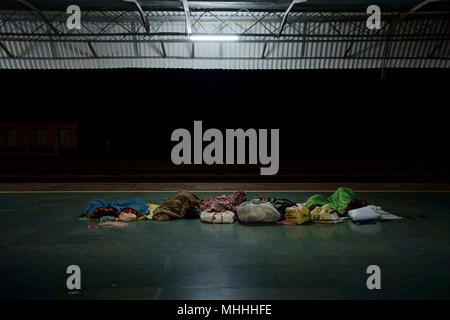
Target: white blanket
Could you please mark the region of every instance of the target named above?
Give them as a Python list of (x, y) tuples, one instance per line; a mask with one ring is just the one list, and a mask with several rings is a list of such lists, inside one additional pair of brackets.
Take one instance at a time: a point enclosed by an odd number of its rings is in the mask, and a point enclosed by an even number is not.
[(402, 218), (392, 214), (385, 211), (380, 207), (372, 205), (368, 206), (351, 210), (347, 213), (353, 221), (357, 221), (374, 220), (378, 219), (381, 220), (391, 220), (402, 219)]
[(231, 211), (216, 212), (212, 212), (202, 211), (200, 215), (200, 217), (201, 221), (209, 223), (217, 224), (226, 223), (234, 223), (235, 218), (235, 214)]

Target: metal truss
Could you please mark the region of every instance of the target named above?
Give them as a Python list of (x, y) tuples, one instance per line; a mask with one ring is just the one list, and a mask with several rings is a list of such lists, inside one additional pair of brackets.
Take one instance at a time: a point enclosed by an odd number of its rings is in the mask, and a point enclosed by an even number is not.
[[(206, 59), (206, 57), (195, 57), (195, 44), (188, 38), (186, 34), (205, 35), (239, 35), (239, 40), (235, 43), (263, 43), (263, 49), (252, 57), (246, 56), (241, 59), (304, 59), (306, 54), (286, 54), (278, 56), (269, 55), (269, 47), (281, 43), (301, 44), (303, 48), (306, 43), (328, 43), (346, 45), (345, 55), (309, 56), (308, 59), (381, 59), (402, 59), (402, 56), (394, 55), (388, 50), (376, 50), (379, 46), (392, 47), (398, 42), (417, 42), (429, 44), (430, 48), (423, 56), (414, 55), (407, 59), (449, 59), (448, 44), (450, 37), (450, 12), (442, 11), (413, 11), (405, 15), (401, 12), (389, 12), (382, 15), (382, 28), (378, 30), (371, 30), (366, 27), (367, 14), (363, 12), (308, 12), (254, 11), (243, 9), (233, 11), (207, 10), (183, 10), (182, 6), (179, 11), (153, 11), (133, 8), (127, 11), (82, 11), (81, 20), (81, 30), (69, 30), (66, 25), (68, 14), (64, 12), (8, 11), (0, 11), (0, 53), (4, 53), (0, 59), (112, 59), (119, 58), (148, 59), (161, 58)], [(28, 56), (27, 52), (42, 43), (71, 46), (73, 56), (56, 54)], [(103, 44), (131, 44), (135, 45), (134, 53), (127, 55), (107, 54), (99, 52), (96, 47)], [(171, 56), (165, 46), (177, 43), (187, 43), (192, 50), (188, 56)], [(139, 48), (141, 44), (152, 45), (159, 55), (144, 55)], [(25, 43), (31, 48), (27, 50), (14, 50), (16, 43)], [(222, 55), (210, 57), (210, 59), (236, 59)], [(78, 47), (84, 44), (88, 46), (90, 52), (86, 52)], [(382, 56), (373, 53), (382, 51)]]
[[(107, 12), (103, 11), (95, 12), (90, 11), (82, 12), (81, 20), (82, 30), (68, 30), (66, 26), (66, 20), (69, 15), (65, 12), (45, 12), (45, 21), (31, 12), (0, 12), (0, 35), (3, 41), (13, 41), (28, 37), (34, 40), (48, 40), (49, 36), (57, 35), (62, 39), (76, 39), (88, 38), (92, 41), (106, 38), (113, 40), (121, 41), (129, 37), (140, 37), (148, 40), (154, 37), (167, 37), (169, 41), (171, 37), (185, 37), (187, 32), (181, 28), (173, 28), (169, 31), (161, 31), (163, 25), (178, 25), (185, 22), (185, 13), (156, 12), (148, 11), (142, 13), (146, 16), (142, 20), (139, 11)], [(304, 37), (327, 38), (333, 37), (340, 38), (368, 38), (373, 39), (383, 37), (384, 33), (370, 30), (364, 26), (368, 15), (364, 13), (331, 12), (301, 13), (292, 13), (283, 26), (284, 13), (275, 12), (252, 12), (246, 9), (233, 12), (217, 12), (208, 10), (191, 12), (191, 32), (195, 34), (233, 34), (242, 37), (251, 37), (258, 41), (263, 41), (267, 38), (300, 38)], [(403, 19), (405, 27), (411, 20), (429, 21), (430, 25), (436, 19), (450, 20), (450, 12), (420, 12)], [(433, 33), (413, 32), (400, 26), (403, 30), (396, 35), (400, 37), (409, 37), (446, 36), (438, 32)], [(400, 13), (389, 13), (382, 16), (382, 23), (387, 24), (400, 18)], [(323, 33), (314, 32), (318, 29), (328, 29)], [(50, 23), (52, 32), (47, 31)], [(284, 34), (279, 34), (282, 26)]]

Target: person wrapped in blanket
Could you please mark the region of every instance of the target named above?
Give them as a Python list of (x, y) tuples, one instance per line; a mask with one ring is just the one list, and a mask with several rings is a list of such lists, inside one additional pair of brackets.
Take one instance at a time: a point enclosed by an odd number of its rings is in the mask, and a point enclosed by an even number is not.
[(246, 195), (244, 191), (240, 191), (230, 194), (224, 194), (218, 195), (205, 199), (202, 204), (200, 217), (202, 222), (217, 224), (230, 223), (234, 223), (235, 219), (236, 219), (235, 215), (237, 211), (240, 204), (246, 201)]
[(311, 210), (311, 218), (314, 223), (331, 224), (339, 223), (346, 219), (348, 211), (351, 210), (364, 207), (369, 205), (369, 203), (363, 200), (356, 199), (355, 193), (352, 189), (344, 187), (339, 187), (332, 195), (327, 198), (320, 194), (314, 195), (308, 198), (304, 205)]
[(153, 204), (147, 204), (142, 198), (135, 198), (127, 200), (107, 201), (101, 199), (94, 199), (89, 201), (84, 211), (83, 217), (89, 220), (94, 219), (101, 219), (103, 222), (106, 221), (118, 220), (127, 222), (136, 220), (151, 219), (151, 215), (152, 211), (148, 208)]
[(155, 209), (153, 215), (153, 219), (157, 221), (165, 221), (174, 219), (189, 218), (199, 218), (200, 208), (202, 204), (201, 200), (194, 194), (186, 190), (182, 190), (177, 192), (173, 197), (163, 202), (159, 207)]

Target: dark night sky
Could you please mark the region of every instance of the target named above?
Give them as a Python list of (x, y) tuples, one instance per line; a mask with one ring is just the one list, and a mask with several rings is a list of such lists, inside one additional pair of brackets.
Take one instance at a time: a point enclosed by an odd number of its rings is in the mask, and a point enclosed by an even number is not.
[(92, 154), (102, 148), (107, 139), (112, 141), (115, 152), (143, 155), (152, 154), (165, 156), (170, 154), (171, 147), (170, 136), (173, 130), (180, 127), (192, 130), (194, 120), (203, 120), (203, 128), (280, 128), (280, 151), (282, 156), (306, 158), (382, 158), (390, 157), (398, 159), (425, 158), (437, 153), (448, 144), (448, 120), (444, 113), (448, 104), (448, 70), (388, 70), (385, 80), (380, 80), (380, 70), (364, 71), (255, 71), (125, 70), (81, 71), (54, 71), (44, 72), (2, 71), (2, 120), (76, 120), (79, 124), (79, 139), (82, 152)]

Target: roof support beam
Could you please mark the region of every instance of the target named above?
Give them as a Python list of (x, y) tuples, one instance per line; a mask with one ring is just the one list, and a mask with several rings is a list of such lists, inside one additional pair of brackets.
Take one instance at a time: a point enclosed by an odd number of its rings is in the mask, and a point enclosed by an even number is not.
[(133, 3), (135, 4), (140, 14), (141, 19), (145, 30), (146, 30), (147, 33), (150, 33), (150, 27), (149, 23), (145, 17), (143, 10), (141, 6), (137, 0), (124, 0), (122, 1)]
[(411, 9), (405, 13), (404, 13), (400, 19), (400, 21), (404, 19), (407, 16), (415, 12), (426, 5), (432, 2), (439, 2), (443, 0), (425, 0)]
[(281, 34), (283, 30), (286, 23), (287, 18), (294, 5), (300, 3), (306, 2), (308, 0), (293, 0), (287, 9), (282, 20), (281, 26), (277, 35), (278, 38)]
[(429, 58), (433, 57), (439, 48), (441, 48), (444, 42), (444, 40), (443, 40), (435, 46), (429, 53), (427, 56), (427, 58)]
[(15, 58), (15, 57), (2, 42), (0, 42), (0, 46), (4, 51), (9, 58)]
[(90, 41), (87, 43), (90, 50), (94, 57), (97, 58), (98, 56), (92, 45), (92, 44)]
[(187, 37), (188, 35), (189, 37), (192, 32), (192, 29), (190, 19), (190, 14), (188, 2), (187, 0), (182, 0), (184, 10), (185, 14), (186, 32)]
[[(58, 55), (58, 51), (55, 42), (51, 42), (50, 45), (50, 49), (52, 56), (56, 58)], [(53, 40), (56, 38), (49, 34), (48, 38), (49, 40)], [(49, 26), (46, 27), (47, 32), (49, 32)]]
[[(0, 37), (0, 41), (4, 42), (20, 42), (53, 43), (116, 43), (120, 44), (129, 43), (133, 44), (146, 43), (192, 43), (192, 41), (188, 39), (144, 39), (134, 40), (128, 39), (96, 39), (92, 40), (86, 39), (78, 39), (74, 40), (70, 39), (38, 39), (28, 38), (6, 37)], [(324, 39), (286, 39), (280, 40), (259, 38), (261, 39), (241, 39), (233, 42), (238, 43), (265, 43), (269, 44), (284, 43), (300, 43), (304, 44), (309, 43), (347, 43), (348, 39), (332, 39), (328, 38)], [(418, 42), (444, 41), (444, 43), (450, 41), (450, 36), (437, 35), (427, 35), (423, 37), (416, 35), (407, 36), (390, 39), (390, 41), (399, 43), (403, 41)], [(354, 58), (362, 53), (374, 48), (379, 44), (387, 40), (384, 38), (362, 39), (357, 39), (351, 40), (357, 43), (373, 43), (373, 45), (351, 54), (349, 53), (343, 57)], [(210, 43), (223, 44), (223, 42), (219, 40), (215, 41), (210, 41)], [(265, 55), (267, 58), (268, 49), (266, 47)]]
[(265, 59), (266, 52), (267, 46), (267, 42), (264, 42), (263, 50), (261, 55), (261, 59)]
[(28, 8), (33, 12), (37, 14), (45, 23), (46, 24), (52, 29), (54, 33), (58, 36), (60, 35), (60, 31), (50, 22), (40, 10), (33, 5), (28, 2), (29, 1), (23, 0), (13, 0), (23, 5)]
[[(134, 52), (137, 57), (140, 57), (141, 55), (140, 50), (140, 46), (138, 44), (137, 39), (138, 41), (136, 34), (135, 36), (134, 34), (133, 39)], [(136, 23), (134, 20), (131, 24), (131, 27), (134, 33), (135, 32), (137, 31)]]
[[(435, 40), (440, 40), (449, 38), (447, 34), (434, 32), (432, 33), (422, 33), (406, 34), (399, 32), (394, 34), (366, 35), (368, 34), (341, 34), (341, 36), (324, 33), (312, 34), (287, 34), (282, 37), (285, 39), (291, 39), (297, 41), (301, 38), (310, 39), (319, 38), (322, 40), (328, 39), (336, 41), (350, 41), (354, 39), (359, 39), (367, 41), (410, 39), (414, 37), (431, 38)], [(97, 37), (124, 37), (116, 42), (126, 42), (139, 36), (143, 37), (147, 35), (146, 33), (115, 33), (69, 33), (58, 37), (59, 41), (70, 40), (76, 42), (92, 38), (92, 42), (97, 42)], [(20, 41), (26, 37), (28, 41), (39, 41), (41, 37), (51, 37), (55, 35), (47, 32), (43, 33), (21, 33), (23, 32), (10, 33), (0, 32), (0, 40), (5, 41), (11, 41), (15, 40)], [(258, 42), (264, 42), (259, 40), (270, 39), (279, 42), (285, 40), (277, 39), (276, 35), (264, 33), (224, 33), (220, 35), (230, 36), (231, 35), (236, 35), (243, 39), (237, 40), (238, 42), (245, 38), (249, 39), (254, 38), (258, 38)], [(185, 32), (155, 32), (148, 34), (151, 36), (160, 37), (165, 37), (168, 41), (180, 39), (172, 39), (169, 37), (183, 37)], [(211, 35), (210, 33), (196, 33), (196, 35), (206, 36)], [(115, 39), (102, 39), (107, 41)], [(219, 39), (215, 42), (221, 42)]]
[(163, 41), (160, 42), (161, 46), (162, 54), (162, 58), (166, 58), (167, 56), (166, 49), (165, 51), (165, 46)]
[(400, 15), (398, 19), (390, 22), (389, 27), (387, 33), (387, 38), (384, 44), (382, 59), (381, 72), (381, 79), (384, 79), (385, 75), (386, 57), (389, 55), (391, 47), (391, 42), (389, 41), (389, 37), (391, 34), (391, 32), (395, 31), (395, 27), (399, 24), (409, 15), (415, 12), (428, 4), (434, 2), (438, 2), (442, 0), (424, 0), (424, 1), (417, 5), (411, 9)]
[[(334, 12), (326, 16), (308, 13), (301, 15), (289, 16), (289, 23), (314, 22), (324, 23), (325, 22), (365, 22), (367, 19), (367, 15), (359, 13)], [(85, 23), (93, 22), (104, 23), (112, 22), (117, 23), (133, 23), (136, 19), (134, 15), (129, 14), (125, 11), (119, 11), (117, 16), (106, 16), (93, 11), (87, 12), (82, 11), (82, 21)], [(263, 15), (258, 19), (254, 16), (252, 11), (248, 11), (244, 9), (240, 12), (246, 11), (247, 15), (233, 15), (228, 18), (226, 22), (247, 22), (251, 23), (268, 22), (278, 23), (280, 19), (279, 15), (271, 11), (265, 11)], [(26, 12), (9, 10), (0, 12), (0, 16), (8, 22), (18, 21), (22, 22), (27, 21), (41, 21), (41, 18)], [(408, 15), (409, 19), (441, 18), (448, 19), (450, 15), (450, 10), (433, 11), (424, 11), (414, 12)], [(146, 18), (150, 22), (172, 22), (185, 21), (185, 15), (168, 15), (166, 11), (162, 16), (150, 15)], [(204, 22), (217, 22), (218, 19), (213, 16), (206, 16), (198, 15), (197, 17), (191, 16), (192, 25)], [(398, 14), (381, 12), (381, 20), (385, 22), (391, 20), (398, 19)], [(67, 18), (65, 15), (55, 15), (52, 19), (53, 22), (57, 22), (58, 24), (65, 23)], [(198, 11), (197, 13), (207, 14), (210, 11)], [(192, 2), (189, 2), (189, 9), (192, 10)]]

